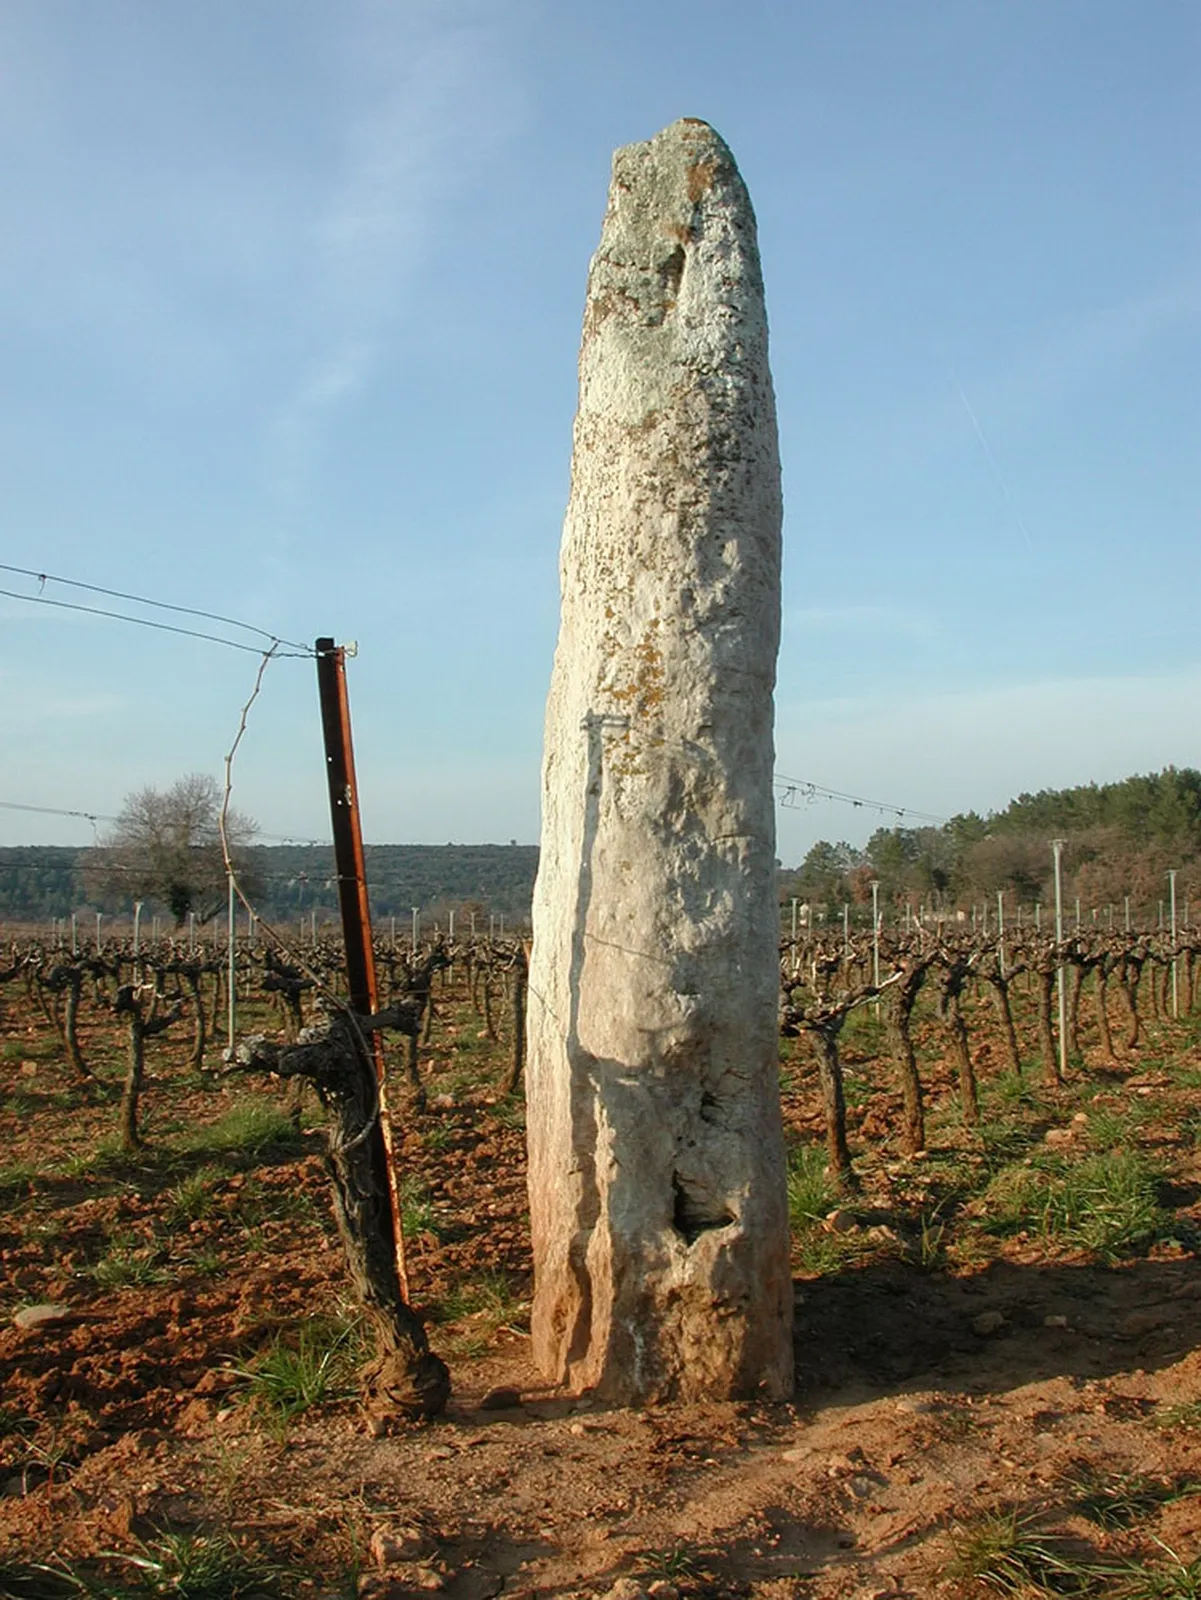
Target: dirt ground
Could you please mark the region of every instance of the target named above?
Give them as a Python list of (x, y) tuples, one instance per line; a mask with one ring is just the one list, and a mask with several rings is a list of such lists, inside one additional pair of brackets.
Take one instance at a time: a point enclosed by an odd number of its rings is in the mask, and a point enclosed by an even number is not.
[[(613, 1409), (550, 1389), (528, 1362), (529, 1256), (520, 1104), (495, 1093), (504, 1047), (484, 1039), (464, 995), (446, 992), (424, 1065), (430, 1110), (406, 1115), (402, 1139), (414, 1294), (455, 1382), (445, 1417), (379, 1434), (354, 1401), (355, 1323), (328, 1201), (316, 1108), (293, 1134), (284, 1091), (187, 1071), (185, 1041), (155, 1041), (145, 1107), (145, 1150), (127, 1159), (115, 1148), (116, 1104), (76, 1086), (44, 1021), (12, 984), (0, 1004), (0, 1266), (0, 1594), (221, 1597), (484, 1596), (915, 1596), (990, 1593), (1201, 1594), (1201, 1280), (1194, 1248), (1201, 1236), (1201, 1054), (1195, 1022), (1159, 1023), (1117, 1069), (1082, 1063), (1056, 1091), (995, 1079), (982, 1013), (976, 1043), (987, 1125), (965, 1130), (929, 1023), (922, 1057), (932, 1108), (928, 1155), (906, 1163), (887, 1137), (898, 1102), (869, 1020), (845, 1048), (860, 1194), (797, 1198), (795, 1401)], [(1133, 1151), (1156, 1177), (1154, 1216), (1100, 1247), (1070, 1213), (1004, 1213), (1005, 1183), (1062, 1182), (1076, 1160), (1117, 1171)], [(787, 1046), (781, 1085), (791, 1141), (812, 1148), (820, 1125), (814, 1066), (803, 1043)], [(308, 1404), (272, 1376), (309, 1326), (326, 1342), (308, 1351), (329, 1381)], [(99, 1014), (84, 1026), (85, 1053), (115, 1082), (120, 1039)], [(13, 1317), (39, 1303), (63, 1306), (55, 1319), (23, 1329)]]

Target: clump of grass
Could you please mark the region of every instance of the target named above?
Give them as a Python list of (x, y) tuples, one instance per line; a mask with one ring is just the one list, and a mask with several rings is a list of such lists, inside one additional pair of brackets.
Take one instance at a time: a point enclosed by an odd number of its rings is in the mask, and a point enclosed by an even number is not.
[(837, 1271), (848, 1259), (861, 1253), (863, 1239), (856, 1233), (831, 1233), (823, 1227), (829, 1212), (836, 1207), (840, 1196), (839, 1186), (828, 1170), (825, 1148), (819, 1145), (798, 1145), (789, 1153), (787, 1175), (789, 1211), (794, 1256), (800, 1269), (815, 1276)]
[(0, 1439), (27, 1434), (35, 1425), (32, 1418), (18, 1406), (7, 1404), (0, 1404)]
[(311, 1195), (300, 1189), (265, 1184), (251, 1179), (238, 1194), (237, 1210), (240, 1220), (250, 1229), (258, 1228), (269, 1222), (309, 1223), (317, 1217), (317, 1208)]
[(1096, 1109), (1089, 1115), (1088, 1128), (1089, 1139), (1097, 1148), (1104, 1151), (1121, 1150), (1130, 1146), (1136, 1139), (1151, 1115), (1151, 1106), (1143, 1102), (1137, 1102), (1122, 1110)]
[(1029, 1148), (1032, 1138), (1027, 1131), (1004, 1119), (980, 1123), (975, 1131), (983, 1146), (986, 1168), (996, 1171), (1021, 1158)]
[(1096, 1573), (1070, 1555), (1064, 1542), (1039, 1531), (1033, 1516), (1013, 1508), (983, 1516), (952, 1534), (954, 1555), (947, 1571), (952, 1578), (973, 1580), (1001, 1595), (1021, 1596), (1030, 1593), (1081, 1594), (1093, 1587)]
[(34, 1186), (38, 1175), (36, 1170), (30, 1163), (19, 1162), (0, 1168), (0, 1210), (7, 1210), (26, 1199)]
[(224, 1259), (217, 1249), (210, 1247), (200, 1247), (176, 1258), (179, 1268), (198, 1277), (217, 1277), (224, 1269)]
[(498, 1326), (517, 1317), (524, 1310), (526, 1302), (521, 1299), (507, 1275), (494, 1269), (479, 1274), (452, 1288), (440, 1301), (440, 1313), (443, 1320), (456, 1321), (469, 1316), (484, 1314), (496, 1320)]
[(423, 1131), (420, 1137), (423, 1146), (431, 1152), (438, 1153), (446, 1150), (454, 1143), (455, 1129), (449, 1123), (438, 1123)]
[(872, 1091), (873, 1084), (867, 1077), (848, 1070), (843, 1075), (845, 1102), (848, 1110), (859, 1110), (864, 1107)]
[(501, 1328), (521, 1325), (528, 1310), (528, 1304), (510, 1278), (501, 1271), (491, 1270), (479, 1274), (453, 1287), (440, 1301), (437, 1312), (439, 1321), (466, 1325), (451, 1343), (452, 1354), (471, 1356), (481, 1353)]
[(111, 1237), (107, 1251), (87, 1271), (95, 1283), (103, 1288), (115, 1288), (162, 1283), (171, 1276), (162, 1263), (161, 1253), (157, 1247), (129, 1234), (118, 1234)]
[(1006, 1072), (993, 1081), (990, 1098), (994, 1097), (1000, 1106), (1011, 1112), (1022, 1110), (1035, 1113), (1043, 1113), (1047, 1108), (1047, 1102), (1039, 1093), (1034, 1081), (1027, 1074), (1020, 1075)]
[(990, 1185), (984, 1197), (985, 1227), (1002, 1235), (1023, 1229), (1040, 1232), (1045, 1238), (1087, 1249), (1113, 1259), (1137, 1253), (1163, 1235), (1169, 1218), (1157, 1200), (1158, 1175), (1138, 1152), (1120, 1152), (1088, 1157), (1072, 1168), (1053, 1162), (1005, 1170)]
[(209, 1152), (231, 1156), (261, 1156), (269, 1151), (294, 1152), (303, 1148), (303, 1138), (288, 1115), (272, 1103), (261, 1100), (247, 1100), (233, 1107), (222, 1117), (194, 1133), (187, 1143), (187, 1149), (196, 1152)]
[(411, 1173), (402, 1178), (399, 1188), (403, 1232), (406, 1239), (416, 1239), (423, 1236), (437, 1238), (438, 1233), (437, 1216), (432, 1196), (422, 1180)]
[(852, 1052), (874, 1057), (883, 1053), (885, 1041), (885, 1023), (874, 1005), (857, 1007), (848, 1014), (842, 1031), (841, 1040), (842, 1047), (848, 1054)]
[(637, 1557), (636, 1572), (648, 1579), (656, 1579), (670, 1583), (697, 1578), (699, 1569), (696, 1555), (683, 1544), (677, 1544), (664, 1549), (644, 1552)]
[(788, 1156), (787, 1184), (790, 1221), (794, 1232), (801, 1233), (821, 1223), (837, 1202), (838, 1190), (829, 1173), (825, 1148), (819, 1145), (797, 1145)]
[(1201, 1600), (1201, 1556), (1186, 1562), (1160, 1539), (1153, 1540), (1167, 1556), (1167, 1564), (1154, 1568), (1141, 1564), (1131, 1567), (1111, 1592), (1117, 1600)]
[(819, 1228), (813, 1228), (801, 1235), (793, 1237), (793, 1256), (799, 1271), (812, 1276), (823, 1276), (835, 1273), (863, 1253), (862, 1237), (852, 1234), (832, 1234)]
[(77, 1596), (97, 1593), (95, 1588), (79, 1578), (67, 1568), (36, 1563), (0, 1562), (0, 1596), (5, 1600), (74, 1600)]
[(215, 1185), (225, 1177), (220, 1168), (211, 1165), (202, 1167), (169, 1190), (165, 1197), (164, 1219), (169, 1228), (178, 1228), (211, 1215), (217, 1203)]
[(922, 1209), (918, 1218), (918, 1231), (911, 1246), (914, 1263), (926, 1271), (934, 1271), (945, 1264), (947, 1257), (947, 1236), (950, 1224), (944, 1215), (942, 1202), (929, 1209)]
[(307, 1320), (297, 1332), (281, 1333), (240, 1375), (245, 1383), (244, 1396), (273, 1424), (285, 1429), (296, 1416), (313, 1406), (348, 1397), (354, 1393), (354, 1371), (362, 1350), (358, 1321), (344, 1318), (320, 1318)]
[(116, 1558), (136, 1569), (138, 1584), (129, 1596), (162, 1597), (172, 1600), (245, 1600), (253, 1594), (279, 1594), (280, 1569), (242, 1546), (229, 1534), (165, 1533), (144, 1545), (138, 1553)]
[(36, 1038), (16, 1039), (7, 1040), (0, 1048), (0, 1059), (7, 1062), (39, 1061), (46, 1062), (54, 1061), (58, 1058), (60, 1049), (57, 1038), (49, 1033)]
[(526, 1124), (526, 1110), (524, 1098), (519, 1094), (513, 1094), (499, 1101), (493, 1109), (494, 1120), (504, 1127), (517, 1130), (524, 1129)]
[(1077, 1473), (1072, 1485), (1076, 1498), (1076, 1508), (1090, 1521), (1108, 1531), (1130, 1528), (1153, 1514), (1162, 1506), (1184, 1495), (1195, 1492), (1198, 1486), (1193, 1480), (1165, 1478), (1136, 1473), (1106, 1472), (1086, 1467)]
[[(123, 1146), (118, 1135), (107, 1135), (90, 1151), (78, 1151), (64, 1160), (59, 1168), (64, 1176), (71, 1178), (106, 1175), (125, 1172), (131, 1164), (131, 1153)], [(153, 1159), (152, 1151), (138, 1151), (137, 1160), (142, 1164)]]
[(1187, 1428), (1201, 1428), (1201, 1400), (1190, 1400), (1176, 1403), (1156, 1410), (1151, 1420), (1154, 1426), (1164, 1429)]

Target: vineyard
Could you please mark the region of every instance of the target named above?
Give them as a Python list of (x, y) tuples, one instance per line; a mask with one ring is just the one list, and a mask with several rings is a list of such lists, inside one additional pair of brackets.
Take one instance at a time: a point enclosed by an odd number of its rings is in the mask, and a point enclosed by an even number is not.
[[(0, 956), (2, 1331), (0, 1335), (0, 1594), (18, 1596), (338, 1597), (411, 1595), (812, 1596), (1031, 1594), (1193, 1595), (1201, 1591), (1201, 1361), (1197, 1348), (1201, 1230), (1201, 935), (1082, 927), (1067, 935), (913, 923), (877, 933), (827, 927), (781, 941), (781, 1088), (788, 1145), (796, 1295), (797, 1400), (611, 1410), (549, 1390), (527, 1361), (528, 1259), (521, 1073), (525, 959), (521, 943), (496, 937), (409, 947), (377, 939), (381, 1002), (398, 1020), (387, 1051), (411, 1299), (454, 1382), (447, 1412), (434, 1423), (398, 1425), (364, 1405), (360, 1374), (370, 1351), (330, 1200), (326, 1112), (309, 1087), (228, 1062), (228, 952), (163, 939), (72, 941), (63, 929), (20, 936)], [(281, 955), (264, 947), (235, 950), (237, 1036), (293, 1040), (345, 989), (341, 944), (320, 938)]]

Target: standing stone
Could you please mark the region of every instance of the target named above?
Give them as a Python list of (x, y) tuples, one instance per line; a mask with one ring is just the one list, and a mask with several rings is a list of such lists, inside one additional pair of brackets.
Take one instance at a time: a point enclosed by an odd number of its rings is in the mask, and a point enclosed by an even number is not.
[(792, 1389), (791, 1304), (785, 1171), (777, 1087), (778, 995), (772, 700), (778, 639), (781, 502), (776, 427), (755, 219), (729, 148), (707, 124), (688, 118), (617, 154), (601, 243), (591, 265), (583, 327), (572, 485), (561, 550), (561, 626), (546, 717), (541, 860), (535, 895), (528, 1054), (529, 1179), (535, 1271), (533, 1353), (548, 1376), (623, 1403), (663, 1397), (786, 1396)]

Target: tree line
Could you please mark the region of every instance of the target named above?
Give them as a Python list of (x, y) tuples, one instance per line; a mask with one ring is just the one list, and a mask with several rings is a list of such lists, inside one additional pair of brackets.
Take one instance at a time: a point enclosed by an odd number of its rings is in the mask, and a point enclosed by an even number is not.
[(1070, 903), (1079, 897), (1088, 917), (1095, 908), (1119, 907), (1129, 898), (1144, 921), (1168, 895), (1168, 869), (1178, 869), (1177, 894), (1201, 904), (1201, 770), (1169, 767), (1116, 782), (1021, 794), (1001, 811), (984, 816), (968, 811), (939, 826), (880, 828), (862, 849), (843, 842), (818, 841), (797, 870), (782, 877), (782, 898), (798, 898), (830, 921), (842, 914), (843, 905), (870, 905), (874, 880), (882, 904), (947, 911), (1005, 895), (1011, 906), (1054, 902), (1051, 838), (1063, 838), (1063, 892)]
[[(422, 908), (423, 917), (437, 917), (440, 908), (477, 906), (483, 913), (498, 912), (513, 924), (528, 917), (538, 854), (536, 845), (368, 845), (365, 850), (374, 917), (408, 919), (413, 905)], [(0, 848), (0, 920), (39, 924), (89, 909), (127, 917), (136, 898), (145, 900), (146, 913), (172, 918), (170, 902), (147, 881), (81, 847), (25, 846)], [(246, 872), (245, 885), (262, 916), (285, 921), (306, 917), (314, 910), (336, 917), (338, 904), (332, 845), (252, 845), (241, 853)], [(199, 897), (195, 909), (198, 922), (210, 919), (225, 906), (224, 866), (215, 893), (211, 873), (206, 876), (209, 892)]]
[[(1177, 868), (1179, 896), (1201, 905), (1201, 770), (1170, 767), (1116, 782), (1021, 794), (996, 814), (961, 813), (940, 826), (878, 828), (864, 847), (819, 840), (798, 868), (780, 871), (780, 902), (804, 901), (818, 920), (839, 918), (844, 905), (870, 906), (874, 881), (882, 905), (947, 912), (1004, 894), (1011, 907), (1053, 902), (1051, 837), (1065, 839), (1063, 893), (1086, 908), (1123, 907), (1127, 896), (1144, 923), (1166, 896), (1166, 872)], [(87, 909), (126, 915), (140, 898), (149, 914), (208, 921), (226, 904), (225, 864), (216, 831), (221, 794), (213, 780), (192, 774), (163, 791), (143, 790), (128, 796), (118, 822), (92, 847), (0, 847), (0, 919), (39, 923)], [(528, 918), (538, 860), (538, 846), (511, 844), (368, 845), (366, 859), (373, 915), (406, 919), (416, 905), (428, 917), (472, 907), (521, 922)], [(335, 915), (338, 903), (332, 845), (259, 843), (251, 819), (232, 817), (231, 843), (245, 887), (264, 917), (285, 922), (318, 912)]]

